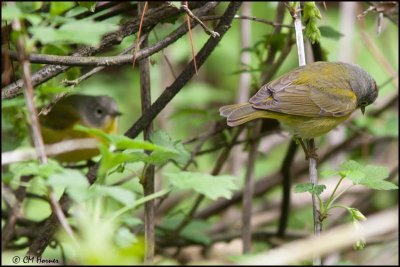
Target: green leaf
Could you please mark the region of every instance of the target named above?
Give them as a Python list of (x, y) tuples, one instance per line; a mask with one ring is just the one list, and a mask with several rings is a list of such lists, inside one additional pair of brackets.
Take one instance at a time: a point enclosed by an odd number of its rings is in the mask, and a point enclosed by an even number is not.
[(2, 6), (1, 15), (2, 20), (6, 20), (10, 21), (17, 18), (22, 18), (24, 14), (23, 13), (20, 8), (16, 5), (14, 5), (6, 4), (3, 8)]
[(211, 199), (215, 200), (220, 197), (230, 199), (233, 193), (237, 188), (233, 181), (236, 178), (230, 175), (225, 175), (213, 176), (208, 174), (193, 172), (180, 172), (178, 173), (166, 173), (165, 176), (168, 177), (170, 183), (174, 186), (179, 189), (190, 189), (202, 194)]
[(324, 170), (320, 172), (320, 177), (323, 178), (324, 178), (336, 175), (339, 173), (337, 170), (333, 170), (327, 169), (328, 170)]
[(96, 192), (102, 194), (100, 195), (108, 196), (125, 205), (127, 205), (132, 204), (135, 200), (136, 198), (134, 193), (133, 192), (118, 186), (110, 186), (98, 185), (94, 188)]
[(394, 190), (398, 189), (398, 186), (390, 182), (383, 180), (372, 180), (365, 178), (360, 184), (364, 185), (372, 189), (379, 190)]
[(333, 40), (338, 40), (343, 36), (344, 36), (343, 34), (337, 31), (332, 27), (327, 25), (322, 26), (318, 27), (320, 31), (321, 35), (322, 36), (328, 38), (335, 39)]
[(47, 180), (47, 184), (53, 186), (74, 187), (89, 187), (89, 183), (86, 178), (81, 172), (77, 170), (68, 169), (64, 169), (60, 172), (59, 172), (51, 174)]
[(101, 38), (104, 34), (108, 32), (117, 30), (119, 28), (117, 26), (106, 22), (95, 22), (87, 20), (73, 20), (69, 19), (68, 21), (64, 23), (61, 27), (57, 29), (47, 26), (33, 26), (28, 29), (33, 36), (33, 38), (39, 41), (44, 44), (55, 43), (53, 42), (68, 43), (73, 43), (89, 45), (95, 46), (100, 42)]
[(307, 183), (303, 183), (295, 185), (295, 190), (294, 188), (295, 193), (301, 193), (308, 192), (312, 193), (311, 192), (313, 188), (313, 184), (309, 182), (305, 182)]
[(320, 195), (326, 188), (326, 186), (324, 185), (315, 185), (309, 182), (306, 183), (298, 184), (295, 186), (295, 192), (298, 193), (308, 192), (312, 194)]
[(120, 247), (124, 248), (132, 246), (132, 244), (136, 243), (137, 241), (137, 240), (136, 236), (132, 233), (131, 233), (129, 229), (125, 227), (120, 227), (115, 234), (114, 239), (115, 243)]
[(148, 160), (153, 162), (151, 164), (162, 164), (167, 161), (171, 160), (175, 161), (178, 165), (183, 166), (187, 163), (190, 158), (190, 153), (183, 145), (180, 141), (173, 141), (166, 132), (159, 130), (151, 133), (150, 139), (153, 143), (166, 148), (166, 150), (162, 151), (155, 151), (151, 153)]
[(94, 12), (95, 10), (95, 9), (97, 2), (93, 2), (89, 1), (87, 2), (83, 2), (79, 1), (78, 3), (80, 7), (81, 6), (87, 8), (89, 11)]
[(74, 2), (60, 2), (56, 1), (58, 2), (51, 2), (50, 5), (50, 14), (54, 16), (59, 15), (72, 8), (76, 5), (75, 4)]
[(206, 231), (210, 228), (210, 224), (204, 221), (198, 220), (193, 220), (182, 230), (183, 231), (179, 234), (186, 239), (189, 240), (205, 245), (209, 245), (211, 243), (211, 239), (206, 235)]

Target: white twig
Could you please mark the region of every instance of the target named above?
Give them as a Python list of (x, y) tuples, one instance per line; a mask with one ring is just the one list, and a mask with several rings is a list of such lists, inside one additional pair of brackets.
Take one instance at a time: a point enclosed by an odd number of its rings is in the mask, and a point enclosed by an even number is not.
[[(91, 138), (84, 138), (78, 139), (68, 140), (53, 144), (44, 146), (46, 155), (51, 156), (82, 149), (90, 149), (97, 148), (98, 140)], [(27, 148), (29, 149), (24, 149), (7, 152), (3, 152), (1, 158), (2, 156), (2, 165), (7, 165), (13, 163), (31, 160), (38, 158), (34, 148)]]
[[(301, 14), (298, 10), (298, 12), (293, 12), (292, 14), (294, 21), (296, 34), (296, 38), (297, 48), (298, 54), (299, 66), (303, 66), (306, 65), (303, 35), (302, 28), (301, 18)], [(322, 228), (321, 222), (319, 216), (319, 203), (317, 197), (312, 193), (313, 214), (314, 224), (314, 237), (318, 237), (320, 235)], [(315, 158), (309, 157), (309, 168), (310, 182), (314, 185), (318, 185), (317, 166), (317, 162)], [(312, 139), (307, 141), (307, 148), (308, 152), (311, 152), (315, 154), (315, 149), (314, 140)], [(321, 265), (321, 257), (316, 253), (313, 257), (313, 265)]]

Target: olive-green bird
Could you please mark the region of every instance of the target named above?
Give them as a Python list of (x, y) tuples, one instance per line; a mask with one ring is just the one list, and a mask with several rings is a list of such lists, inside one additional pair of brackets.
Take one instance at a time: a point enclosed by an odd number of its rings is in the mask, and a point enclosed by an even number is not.
[(365, 107), (374, 102), (378, 94), (376, 82), (368, 73), (356, 65), (338, 62), (315, 62), (297, 68), (266, 84), (246, 103), (223, 106), (219, 110), (221, 116), (227, 117), (227, 125), (236, 126), (255, 119), (264, 118), (270, 118), (278, 120), (283, 128), (296, 138), (309, 139), (319, 136), (328, 132), (344, 121), (359, 107), (364, 114)]
[[(81, 131), (74, 130), (74, 126), (78, 124), (91, 128), (96, 128), (108, 133), (117, 133), (118, 117), (122, 114), (119, 110), (115, 101), (111, 97), (105, 96), (93, 96), (77, 94), (73, 95), (69, 95), (57, 102), (48, 114), (39, 117), (44, 144), (51, 144), (67, 140), (96, 137)], [(57, 155), (56, 159), (63, 162), (77, 162), (83, 160), (87, 160), (100, 153), (97, 148), (95, 149), (81, 149)]]

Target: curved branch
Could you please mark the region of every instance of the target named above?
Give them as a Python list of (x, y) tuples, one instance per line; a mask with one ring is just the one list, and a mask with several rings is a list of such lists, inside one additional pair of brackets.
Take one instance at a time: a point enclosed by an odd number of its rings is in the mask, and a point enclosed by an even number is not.
[[(124, 23), (120, 28), (120, 30), (105, 35), (100, 44), (96, 47), (88, 46), (83, 47), (77, 50), (72, 56), (90, 56), (99, 53), (112, 46), (121, 43), (124, 38), (137, 32), (139, 25), (139, 19), (135, 17), (135, 20)], [(143, 27), (146, 31), (154, 26), (161, 21), (178, 15), (185, 11), (171, 7), (162, 5), (160, 7), (149, 10), (143, 23)], [(31, 75), (31, 81), (33, 86), (37, 86), (46, 81), (69, 69), (69, 66), (52, 65), (48, 65)], [(23, 81), (21, 79), (13, 83), (2, 88), (1, 92), (2, 96), (2, 99), (6, 99), (13, 98), (22, 93)], [(203, 6), (205, 2), (191, 2), (190, 8), (194, 9)], [(205, 5), (211, 4), (209, 3)]]

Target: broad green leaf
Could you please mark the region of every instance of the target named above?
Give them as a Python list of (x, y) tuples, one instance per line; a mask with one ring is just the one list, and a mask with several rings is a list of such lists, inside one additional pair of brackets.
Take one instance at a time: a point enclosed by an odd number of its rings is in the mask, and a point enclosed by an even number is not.
[(170, 159), (175, 161), (178, 164), (182, 166), (186, 164), (190, 158), (190, 153), (184, 148), (183, 144), (179, 141), (174, 141), (170, 138), (166, 132), (159, 130), (151, 133), (150, 140), (155, 144), (169, 149), (165, 151), (155, 151), (149, 156), (149, 160), (153, 160), (153, 164), (162, 164)]
[(22, 18), (24, 15), (20, 8), (16, 5), (14, 5), (6, 4), (3, 8), (2, 6), (1, 15), (2, 20), (6, 20), (10, 21), (17, 18)]
[(131, 245), (137, 242), (137, 238), (136, 237), (129, 229), (125, 227), (120, 227), (115, 234), (114, 239), (115, 242), (118, 246), (123, 248), (133, 246)]
[(335, 39), (333, 40), (338, 40), (343, 36), (344, 36), (343, 34), (337, 31), (333, 28), (331, 26), (325, 25), (326, 26), (322, 26), (318, 27), (321, 33), (321, 36), (328, 38)]
[(87, 1), (89, 2), (83, 2), (79, 1), (78, 3), (80, 7), (81, 6), (87, 8), (89, 11), (94, 12), (95, 10), (95, 9), (97, 2)]
[(210, 224), (204, 221), (198, 220), (193, 220), (183, 229), (180, 235), (184, 237), (185, 239), (193, 241), (204, 245), (208, 245), (211, 243), (211, 239), (206, 235), (206, 231), (210, 228)]
[(372, 165), (368, 165), (364, 167), (364, 172), (366, 176), (365, 178), (368, 179), (382, 180), (388, 178), (389, 174), (389, 172), (388, 168), (379, 166)]
[(346, 173), (345, 177), (350, 179), (354, 184), (359, 184), (365, 177), (366, 176), (364, 171), (362, 170), (347, 170)]
[(71, 169), (64, 169), (60, 172), (59, 172), (51, 174), (47, 180), (47, 184), (53, 186), (77, 187), (89, 187), (89, 183), (87, 179), (80, 171)]
[(320, 177), (323, 178), (324, 178), (336, 175), (339, 173), (337, 170), (333, 170), (327, 169), (328, 170), (324, 170), (320, 172)]
[(360, 184), (364, 185), (372, 189), (379, 190), (394, 190), (398, 189), (398, 186), (392, 183), (385, 180), (376, 180), (368, 178), (367, 178), (362, 181), (361, 182)]
[(225, 175), (213, 176), (208, 174), (193, 172), (181, 172), (177, 173), (166, 173), (165, 175), (169, 180), (172, 185), (179, 189), (190, 189), (202, 194), (211, 199), (215, 200), (220, 197), (223, 197), (229, 199), (231, 198), (233, 191), (237, 189), (237, 186), (233, 183), (235, 177), (229, 175)]
[(98, 185), (94, 188), (96, 192), (102, 194), (100, 195), (108, 196), (125, 205), (129, 205), (133, 203), (134, 202), (136, 198), (134, 193), (133, 192), (118, 186), (110, 186)]
[(28, 28), (29, 32), (33, 35), (33, 38), (40, 41), (41, 43), (46, 44), (57, 42), (64, 43), (73, 43), (89, 45), (96, 45), (100, 42), (101, 38), (104, 34), (108, 32), (117, 30), (119, 28), (112, 24), (105, 22), (94, 22), (87, 20), (74, 20), (68, 19), (61, 27), (57, 29), (47, 26), (35, 26)]
[(59, 15), (72, 8), (76, 5), (75, 4), (74, 2), (61, 2), (55, 1), (50, 3), (50, 14), (54, 16), (57, 15)]

